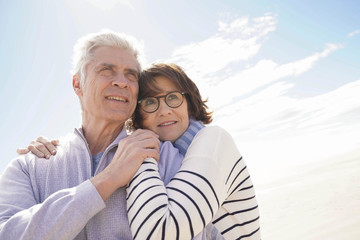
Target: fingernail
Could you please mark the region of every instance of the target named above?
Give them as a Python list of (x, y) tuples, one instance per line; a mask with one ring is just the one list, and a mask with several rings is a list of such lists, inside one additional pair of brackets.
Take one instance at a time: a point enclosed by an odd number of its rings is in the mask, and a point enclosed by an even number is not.
[(56, 150), (54, 150), (53, 149), (52, 154), (55, 154), (56, 152)]
[(43, 158), (44, 156), (43, 152), (42, 154), (41, 152), (40, 157)]
[(49, 159), (50, 157), (50, 155), (46, 155), (46, 158)]

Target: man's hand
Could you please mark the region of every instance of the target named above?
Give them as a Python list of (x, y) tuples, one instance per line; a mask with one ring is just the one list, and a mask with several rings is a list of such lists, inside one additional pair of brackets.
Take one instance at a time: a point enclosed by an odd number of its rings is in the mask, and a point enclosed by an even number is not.
[(117, 189), (128, 184), (146, 158), (153, 158), (159, 161), (160, 142), (157, 135), (151, 131), (148, 130), (138, 129), (129, 136), (123, 139), (119, 143), (118, 148), (111, 163), (100, 173), (92, 178), (91, 181), (97, 189), (104, 201)]

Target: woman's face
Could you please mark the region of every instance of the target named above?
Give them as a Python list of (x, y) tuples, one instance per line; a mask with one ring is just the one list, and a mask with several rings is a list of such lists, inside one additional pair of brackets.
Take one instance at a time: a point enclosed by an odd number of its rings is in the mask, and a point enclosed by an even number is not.
[[(188, 106), (185, 96), (182, 103), (178, 108), (172, 108), (168, 106), (165, 102), (165, 98), (161, 97), (163, 98), (159, 98), (160, 104), (159, 108), (155, 112), (151, 113), (147, 113), (141, 109), (140, 112), (143, 118), (142, 127), (151, 130), (159, 135), (159, 139), (162, 141), (169, 141), (173, 142), (181, 136), (187, 129), (189, 125), (189, 121)], [(173, 91), (177, 91), (181, 92), (171, 80), (166, 77), (162, 76), (156, 76), (155, 81), (156, 87), (162, 91), (153, 97), (161, 96)]]

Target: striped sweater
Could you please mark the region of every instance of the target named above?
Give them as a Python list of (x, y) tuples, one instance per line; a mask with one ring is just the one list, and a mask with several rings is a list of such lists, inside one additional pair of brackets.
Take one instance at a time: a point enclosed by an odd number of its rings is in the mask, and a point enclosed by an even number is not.
[(202, 128), (194, 138), (190, 146), (179, 170), (166, 187), (159, 176), (157, 162), (153, 159), (146, 159), (127, 188), (128, 209), (128, 216), (131, 229), (134, 239), (191, 239), (199, 233), (211, 221), (221, 233), (225, 239), (260, 239), (259, 214), (255, 193), (248, 170), (231, 136), (220, 127), (213, 126)]

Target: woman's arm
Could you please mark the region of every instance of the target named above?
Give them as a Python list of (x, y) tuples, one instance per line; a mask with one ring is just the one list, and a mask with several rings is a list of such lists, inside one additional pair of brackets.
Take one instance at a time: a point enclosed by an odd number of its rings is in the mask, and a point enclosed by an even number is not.
[[(225, 131), (218, 127), (205, 127), (197, 134), (189, 148), (182, 165), (179, 171), (166, 187), (159, 177), (156, 161), (149, 159), (143, 164), (127, 189), (128, 213), (129, 220), (134, 239), (190, 239), (203, 230), (206, 225), (213, 221), (215, 225), (222, 233), (226, 239), (235, 239), (247, 235), (254, 235), (258, 232), (258, 209), (251, 180), (244, 162), (231, 136)], [(237, 205), (231, 204), (227, 200), (240, 200)], [(247, 220), (252, 223), (247, 223), (241, 220), (242, 216)], [(232, 196), (241, 197), (241, 199), (236, 199)]]

